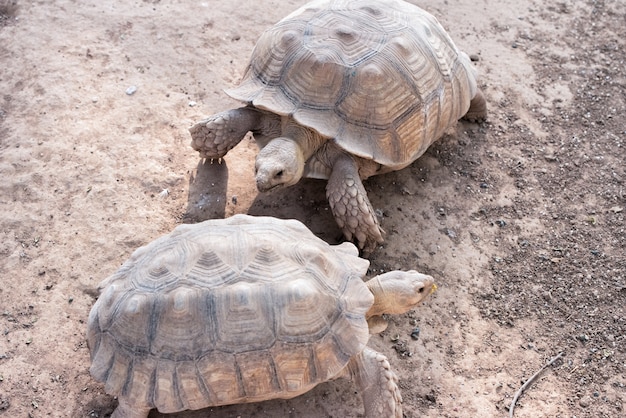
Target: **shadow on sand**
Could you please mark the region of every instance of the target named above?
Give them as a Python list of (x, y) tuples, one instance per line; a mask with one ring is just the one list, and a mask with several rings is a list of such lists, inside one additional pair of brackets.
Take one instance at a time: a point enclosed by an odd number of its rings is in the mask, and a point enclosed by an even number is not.
[(226, 162), (217, 163), (207, 159), (199, 160), (195, 176), (192, 174), (189, 181), (189, 190), (187, 208), (183, 217), (183, 223), (195, 223), (210, 219), (225, 218), (226, 196), (228, 181), (228, 168)]

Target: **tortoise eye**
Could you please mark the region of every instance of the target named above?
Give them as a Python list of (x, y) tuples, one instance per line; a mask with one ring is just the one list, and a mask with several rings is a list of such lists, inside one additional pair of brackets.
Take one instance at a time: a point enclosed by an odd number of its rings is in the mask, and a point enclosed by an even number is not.
[(282, 177), (283, 173), (283, 170), (281, 170), (277, 172), (275, 176), (278, 177)]

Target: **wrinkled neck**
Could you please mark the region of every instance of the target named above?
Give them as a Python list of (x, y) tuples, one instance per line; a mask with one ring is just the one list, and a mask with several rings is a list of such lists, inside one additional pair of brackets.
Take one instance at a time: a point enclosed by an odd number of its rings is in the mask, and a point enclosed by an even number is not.
[(292, 118), (284, 118), (282, 133), (283, 138), (277, 138), (282, 140), (289, 139), (293, 140), (295, 142), (302, 153), (303, 159), (305, 162), (312, 156), (327, 139), (315, 131), (309, 128), (303, 126), (294, 121)]
[(276, 161), (286, 166), (295, 165), (300, 165), (304, 166), (306, 159), (302, 148), (299, 142), (290, 137), (282, 136), (271, 140), (259, 153), (259, 156), (269, 161)]
[(374, 317), (375, 316), (379, 316), (385, 313), (385, 309), (389, 304), (389, 299), (390, 295), (387, 294), (379, 278), (375, 277), (366, 282), (366, 284), (372, 294), (375, 296), (373, 304), (366, 314), (366, 318)]

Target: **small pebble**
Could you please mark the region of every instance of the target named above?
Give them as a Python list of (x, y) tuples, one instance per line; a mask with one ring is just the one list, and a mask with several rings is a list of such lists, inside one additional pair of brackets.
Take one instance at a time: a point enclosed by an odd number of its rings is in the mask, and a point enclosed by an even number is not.
[(132, 95), (137, 91), (137, 87), (135, 86), (131, 86), (127, 88), (125, 92), (128, 95)]
[(496, 220), (496, 222), (495, 222), (499, 227), (503, 227), (506, 226), (506, 221), (502, 220)]
[(418, 327), (417, 327), (413, 329), (410, 335), (412, 339), (417, 340), (419, 339), (420, 332), (420, 328)]
[(471, 54), (469, 57), (471, 61), (476, 62), (478, 62), (480, 59), (478, 55), (476, 54)]
[(188, 107), (195, 107), (197, 104), (197, 102), (193, 101), (189, 101), (188, 105), (190, 106)]

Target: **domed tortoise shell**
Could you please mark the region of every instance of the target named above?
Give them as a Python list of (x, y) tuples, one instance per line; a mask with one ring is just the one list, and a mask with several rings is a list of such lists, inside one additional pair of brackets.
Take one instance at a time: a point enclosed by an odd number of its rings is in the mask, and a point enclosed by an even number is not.
[(309, 3), (280, 21), (261, 35), (254, 49), (246, 72), (239, 86), (227, 91), (230, 96), (261, 109), (282, 115), (292, 115), (296, 121), (334, 140), (342, 148), (352, 154), (375, 161), (390, 171), (403, 168), (415, 160), (452, 125), (466, 113), (477, 90), (475, 69), (466, 54), (458, 50), (444, 29), (432, 15), (409, 3), (397, 0), (321, 0)]
[(370, 263), (358, 257), (357, 249), (351, 244), (331, 246), (316, 237), (299, 221), (237, 215), (224, 220), (211, 220), (193, 225), (181, 225), (171, 233), (137, 250), (121, 268), (101, 284), (102, 294), (91, 310), (88, 322), (88, 340), (92, 359), (91, 374), (104, 383), (108, 394), (124, 396), (131, 404), (146, 405), (165, 413), (211, 406), (296, 396), (337, 375), (352, 357), (363, 349), (369, 337), (365, 314), (373, 303), (373, 297), (362, 280)]

